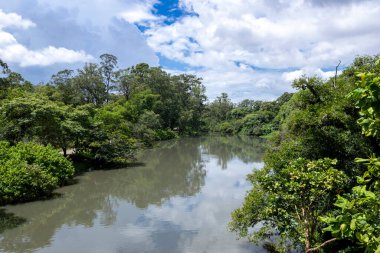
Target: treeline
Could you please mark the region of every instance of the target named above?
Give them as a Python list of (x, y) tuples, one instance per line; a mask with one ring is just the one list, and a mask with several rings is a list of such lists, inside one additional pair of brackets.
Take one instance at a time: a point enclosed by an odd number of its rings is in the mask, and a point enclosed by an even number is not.
[(83, 68), (76, 71), (70, 70), (63, 70), (52, 76), (49, 84), (33, 86), (19, 75), (9, 70), (6, 64), (2, 62), (3, 76), (0, 80), (1, 84), (0, 97), (0, 111), (1, 115), (0, 138), (9, 142), (13, 145), (21, 141), (34, 141), (45, 145), (50, 144), (54, 147), (62, 149), (65, 154), (68, 148), (100, 160), (109, 161), (119, 158), (127, 158), (136, 143), (140, 142), (149, 145), (154, 141), (172, 138), (179, 134), (196, 134), (202, 130), (201, 116), (206, 102), (205, 89), (200, 79), (192, 75), (171, 75), (157, 67), (150, 67), (146, 64), (139, 64), (129, 69), (117, 69), (117, 57), (106, 54), (101, 56), (100, 64), (91, 63), (85, 64)]
[(281, 106), (276, 117), (279, 123), (278, 131), (272, 134), (271, 141), (272, 145), (265, 154), (265, 166), (263, 170), (253, 172), (248, 177), (253, 186), (252, 190), (248, 193), (242, 207), (233, 212), (230, 229), (256, 243), (263, 243), (270, 252), (380, 252), (380, 157), (379, 135), (380, 125), (380, 56), (363, 56), (355, 59), (353, 63), (338, 76), (325, 81), (317, 77), (309, 77), (303, 76), (293, 82), (293, 87), (298, 90), (290, 99)]

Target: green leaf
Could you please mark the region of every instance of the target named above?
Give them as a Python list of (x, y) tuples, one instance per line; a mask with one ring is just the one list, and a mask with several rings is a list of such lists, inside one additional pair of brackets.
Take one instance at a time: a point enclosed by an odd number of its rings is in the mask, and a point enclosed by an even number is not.
[(356, 219), (352, 219), (350, 223), (350, 229), (354, 231), (356, 228)]
[(338, 195), (338, 198), (335, 204), (334, 205), (343, 209), (349, 209), (351, 208), (351, 204), (349, 200), (345, 198)]

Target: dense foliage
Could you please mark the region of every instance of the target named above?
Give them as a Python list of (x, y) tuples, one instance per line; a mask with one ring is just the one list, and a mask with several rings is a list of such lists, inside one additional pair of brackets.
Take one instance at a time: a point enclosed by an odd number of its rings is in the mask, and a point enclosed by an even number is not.
[[(353, 187), (351, 191), (343, 196), (339, 196), (335, 204), (338, 210), (320, 219), (329, 225), (324, 231), (329, 231), (335, 237), (341, 239), (348, 239), (355, 242), (358, 247), (363, 249), (367, 252), (380, 252), (380, 158), (373, 155), (368, 158), (358, 158), (354, 161), (365, 165), (366, 169), (362, 175), (357, 177), (357, 184)], [(355, 99), (357, 107), (360, 109), (360, 116), (358, 123), (362, 128), (362, 132), (367, 136), (378, 139), (380, 133), (380, 59), (378, 59), (374, 68), (357, 74), (360, 79), (357, 83), (357, 88), (350, 95)]]
[(68, 182), (74, 174), (74, 168), (72, 164), (55, 149), (50, 146), (44, 146), (37, 144), (21, 142), (14, 146), (10, 146), (9, 143), (2, 141), (0, 145), (0, 205), (20, 201), (30, 200), (51, 194), (54, 189)]
[[(146, 64), (140, 64), (127, 69), (117, 69), (117, 57), (105, 53), (101, 58), (100, 64), (90, 63), (85, 64), (83, 68), (76, 71), (65, 69), (53, 75), (50, 82), (46, 85), (31, 86), (20, 77), (16, 81), (14, 75), (3, 62), (3, 71), (0, 107), (0, 138), (8, 141), (13, 145), (21, 141), (33, 141), (44, 144), (51, 144), (55, 147), (60, 148), (65, 152), (70, 149), (90, 155), (94, 158), (108, 161), (113, 159), (130, 157), (131, 151), (136, 143), (143, 143), (149, 145), (155, 140), (172, 138), (179, 134), (197, 134), (203, 129), (202, 116), (206, 101), (205, 90), (200, 79), (192, 75), (182, 75), (172, 76), (158, 67), (151, 67)], [(120, 149), (124, 149), (126, 154), (121, 154)], [(114, 157), (108, 156), (115, 153)]]
[[(339, 77), (324, 81), (317, 77), (309, 77), (303, 76), (293, 82), (293, 87), (299, 90), (290, 99), (282, 105), (276, 117), (279, 122), (279, 132), (272, 134), (272, 146), (268, 149), (265, 159), (265, 168), (248, 176), (254, 187), (248, 194), (242, 207), (233, 212), (230, 228), (241, 236), (246, 237), (255, 242), (264, 240), (272, 251), (285, 252), (293, 250), (303, 252), (314, 252), (324, 250), (328, 252), (362, 252), (364, 247), (368, 252), (377, 252), (379, 239), (379, 194), (377, 193), (379, 160), (374, 156), (368, 159), (357, 159), (357, 157), (368, 157), (373, 153), (377, 154), (379, 150), (377, 130), (379, 125), (380, 98), (379, 67), (376, 63), (377, 57), (359, 57)], [(366, 170), (362, 163), (368, 165)]]

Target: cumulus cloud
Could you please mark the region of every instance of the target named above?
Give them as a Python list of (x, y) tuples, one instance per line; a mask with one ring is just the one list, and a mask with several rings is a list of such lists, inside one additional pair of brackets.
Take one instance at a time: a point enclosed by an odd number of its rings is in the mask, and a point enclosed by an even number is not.
[[(335, 73), (330, 71), (325, 71), (321, 69), (333, 69), (339, 60), (342, 60), (342, 65), (347, 66), (357, 54), (377, 54), (380, 38), (377, 33), (380, 29), (380, 23), (377, 18), (380, 14), (380, 8), (379, 1), (338, 1), (325, 1), (321, 2), (310, 0), (284, 1), (278, 0), (211, 0), (207, 1), (191, 0), (180, 0), (181, 7), (197, 14), (187, 16), (170, 25), (165, 25), (158, 23), (145, 31), (149, 45), (156, 51), (165, 57), (203, 70), (202, 74), (208, 87), (230, 90), (234, 90), (238, 87), (251, 85), (252, 90), (250, 94), (257, 98), (261, 97), (254, 90), (268, 87), (273, 90), (273, 96), (278, 96), (280, 92), (290, 89), (289, 81), (294, 77), (304, 74), (315, 74), (327, 78)], [(266, 70), (264, 74), (259, 71), (253, 71), (252, 68)], [(215, 83), (219, 75), (219, 84)]]
[(6, 62), (11, 63), (15, 63), (22, 67), (31, 66), (46, 66), (58, 63), (67, 63), (88, 61), (93, 59), (92, 55), (87, 54), (83, 51), (76, 51), (60, 47), (59, 48), (51, 46), (36, 50), (31, 50), (19, 43), (11, 33), (5, 31), (3, 30), (9, 27), (14, 27), (24, 29), (36, 26), (33, 22), (27, 19), (24, 19), (19, 15), (15, 13), (6, 13), (0, 10), (0, 58)]
[(17, 42), (17, 41), (13, 35), (9, 33), (5, 32), (4, 32), (0, 30), (0, 46), (4, 46), (14, 44), (18, 43)]
[(0, 13), (0, 48), (2, 52), (0, 57), (7, 61), (13, 70), (19, 72), (27, 79), (35, 83), (47, 81), (51, 75), (65, 68), (75, 69), (81, 68), (86, 61), (96, 61), (98, 56), (104, 53), (113, 54), (119, 58), (119, 67), (127, 67), (144, 61), (154, 66), (158, 66), (158, 58), (155, 53), (147, 44), (145, 38), (135, 24), (129, 22), (120, 15), (125, 14), (130, 10), (146, 12), (146, 17), (136, 15), (133, 21), (144, 22), (152, 18), (156, 23), (160, 19), (151, 13), (156, 0), (108, 0), (105, 4), (105, 0), (63, 0), (14, 0), (10, 1), (1, 1), (0, 7), (4, 13)]
[(50, 46), (46, 48), (39, 50), (29, 50), (24, 46), (17, 43), (13, 43), (0, 49), (0, 56), (5, 62), (18, 63), (21, 67), (34, 66), (46, 66), (58, 63), (84, 62), (93, 60), (92, 56), (87, 54), (83, 51), (75, 51), (60, 47), (58, 48)]
[[(284, 72), (282, 75), (283, 80), (288, 81), (286, 82), (291, 82), (296, 79), (304, 75), (309, 76), (317, 76), (322, 78), (323, 79), (327, 79), (332, 77), (335, 76), (335, 70), (333, 71), (323, 71), (322, 69), (318, 68), (308, 68), (307, 67), (297, 70), (288, 72)], [(338, 71), (337, 73), (338, 75), (341, 74), (342, 71)]]
[(118, 16), (126, 21), (130, 23), (144, 23), (148, 21), (156, 21), (160, 19), (160, 18), (156, 16), (152, 13), (153, 9), (153, 3), (151, 2), (147, 2), (143, 3), (134, 3), (129, 6), (129, 8), (120, 13)]
[(17, 27), (25, 29), (35, 26), (35, 25), (32, 21), (25, 19), (24, 19), (19, 15), (15, 13), (5, 13), (1, 8), (0, 11), (0, 29), (2, 29), (6, 27)]

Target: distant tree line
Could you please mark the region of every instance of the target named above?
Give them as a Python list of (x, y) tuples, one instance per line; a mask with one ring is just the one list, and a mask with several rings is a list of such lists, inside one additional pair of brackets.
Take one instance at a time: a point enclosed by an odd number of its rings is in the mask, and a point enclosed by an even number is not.
[(227, 93), (223, 93), (210, 103), (206, 107), (204, 114), (204, 120), (208, 131), (229, 135), (234, 135), (238, 134), (252, 136), (259, 136), (266, 137), (279, 129), (279, 119), (277, 116), (280, 110), (280, 107), (292, 97), (292, 93), (286, 92), (274, 101), (263, 101), (246, 99), (236, 104), (233, 103), (229, 98)]

